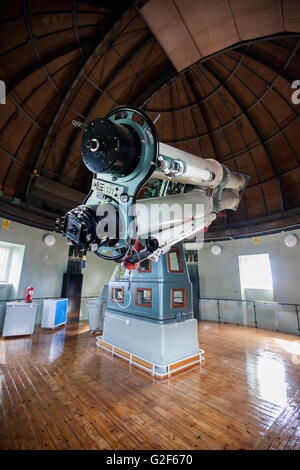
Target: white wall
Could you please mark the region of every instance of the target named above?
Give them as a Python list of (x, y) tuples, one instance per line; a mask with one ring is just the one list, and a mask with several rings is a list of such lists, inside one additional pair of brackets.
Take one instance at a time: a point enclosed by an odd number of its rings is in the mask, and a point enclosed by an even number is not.
[(87, 267), (81, 271), (84, 275), (83, 280), (83, 285), (82, 296), (98, 296), (104, 284), (108, 283), (116, 263), (109, 261), (103, 260), (93, 253), (89, 252), (87, 255)]
[(34, 296), (39, 297), (49, 296), (50, 297), (59, 296), (61, 290), (63, 274), (66, 268), (68, 255), (68, 249), (63, 238), (55, 233), (56, 243), (53, 247), (48, 247), (43, 241), (43, 237), (47, 231), (31, 227), (11, 221), (9, 229), (2, 229), (2, 219), (0, 219), (0, 241), (4, 241), (21, 245), (25, 245), (25, 251), (24, 255), (20, 281), (18, 291), (14, 294), (17, 298), (25, 297), (26, 289), (29, 285), (33, 285), (35, 289)]
[[(260, 243), (256, 246), (252, 238), (215, 242), (222, 247), (222, 253), (216, 256), (211, 253), (211, 247), (214, 243), (213, 242), (205, 243), (203, 248), (198, 252), (199, 260), (200, 298), (241, 299), (239, 268), (238, 256), (263, 253), (269, 253), (273, 281), (274, 301), (290, 303), (300, 303), (300, 229), (288, 232), (283, 232), (276, 234), (259, 237)], [(298, 244), (292, 248), (285, 247), (283, 240), (287, 233), (294, 233), (298, 238)]]
[[(56, 239), (55, 245), (49, 248), (43, 241), (43, 236), (48, 232), (40, 229), (31, 227), (11, 221), (9, 229), (2, 229), (3, 218), (0, 218), (0, 241), (14, 243), (21, 245), (25, 245), (25, 249), (19, 285), (16, 293), (12, 288), (9, 297), (7, 297), (8, 289), (0, 289), (0, 299), (15, 298), (25, 298), (26, 289), (29, 285), (33, 285), (35, 289), (34, 293), (34, 297), (59, 297), (61, 293), (63, 274), (67, 270), (68, 251), (68, 247), (65, 242), (66, 239), (59, 234), (52, 232)], [(111, 262), (102, 260), (92, 253), (88, 253), (87, 260), (87, 268), (82, 270), (84, 274), (82, 296), (98, 296), (104, 283), (107, 283), (115, 264)], [(3, 302), (0, 302), (0, 329), (2, 324), (5, 310)], [(40, 310), (37, 319), (37, 323), (40, 323)]]
[[(212, 298), (241, 299), (238, 255), (269, 253), (272, 272), (274, 293), (274, 301), (290, 303), (300, 303), (300, 229), (288, 233), (295, 233), (298, 237), (299, 243), (293, 248), (287, 248), (282, 241), (287, 232), (260, 237), (260, 244), (255, 245), (252, 238), (226, 241), (217, 243), (222, 247), (222, 253), (218, 256), (213, 256), (210, 250), (213, 243), (205, 243), (203, 249), (199, 251), (199, 263), (200, 297)], [(63, 275), (66, 270), (68, 255), (68, 248), (63, 237), (55, 233), (56, 243), (53, 247), (47, 247), (42, 240), (47, 231), (11, 222), (9, 229), (2, 229), (2, 219), (0, 219), (0, 240), (25, 246), (25, 250), (20, 282), (17, 297), (24, 298), (27, 286), (32, 284), (35, 288), (35, 297), (60, 297)], [(83, 270), (84, 275), (82, 296), (98, 296), (104, 284), (108, 282), (116, 263), (102, 260), (92, 253), (88, 253), (87, 260), (87, 268)], [(0, 300), (6, 298), (7, 289), (0, 289)], [(0, 327), (4, 311), (0, 317)]]

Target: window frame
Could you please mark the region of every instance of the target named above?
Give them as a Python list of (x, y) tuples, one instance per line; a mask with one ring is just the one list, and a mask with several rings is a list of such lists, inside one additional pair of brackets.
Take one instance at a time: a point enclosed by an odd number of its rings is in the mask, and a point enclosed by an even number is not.
[[(167, 255), (168, 255), (168, 271), (171, 273), (181, 274), (184, 273), (184, 266), (181, 251), (182, 250), (178, 247), (171, 247)], [(177, 253), (179, 257), (179, 265), (180, 269), (179, 270), (175, 270), (171, 269), (170, 254), (173, 252), (177, 252)]]
[[(186, 305), (186, 290), (185, 288), (181, 289), (173, 289), (172, 287), (171, 292), (172, 290), (171, 295), (172, 303), (171, 301), (172, 307), (173, 308), (184, 308)], [(177, 305), (175, 304), (174, 293), (180, 291), (184, 293), (183, 296), (183, 304)]]
[[(270, 290), (274, 291), (273, 277), (270, 254), (268, 253), (251, 253), (253, 254), (240, 255), (238, 256), (239, 266), (239, 273), (240, 287), (242, 292), (247, 289), (264, 290)], [(253, 276), (249, 275), (250, 270), (249, 269), (249, 265), (247, 268), (247, 260), (250, 261), (255, 262), (255, 265), (260, 264), (260, 271), (264, 271), (264, 280), (267, 278), (269, 282), (268, 288), (264, 283), (263, 285), (259, 282), (255, 285), (251, 282), (249, 282), (249, 278), (253, 281)], [(262, 260), (264, 257), (264, 263), (262, 266)], [(255, 281), (257, 281), (257, 276), (255, 276)]]
[[(123, 304), (124, 302), (124, 287), (120, 287), (116, 286), (117, 287), (112, 287), (111, 292), (111, 301), (118, 304)], [(115, 289), (120, 289), (122, 292), (122, 300), (120, 301), (115, 299), (114, 292)]]
[[(138, 272), (141, 273), (150, 273), (152, 270), (152, 265), (151, 260), (147, 259), (145, 260), (141, 261), (138, 266), (137, 269)], [(147, 270), (141, 270), (140, 267), (140, 263), (144, 262), (143, 261), (148, 261), (149, 263), (149, 269)]]
[[(152, 288), (136, 288), (135, 302), (137, 306), (145, 307), (150, 308), (152, 307)], [(138, 292), (141, 291), (146, 291), (150, 291), (150, 302), (151, 303), (147, 304), (138, 303)]]
[(13, 249), (8, 246), (4, 246), (0, 244), (0, 249), (3, 249), (8, 251), (7, 262), (6, 261), (5, 272), (5, 279), (0, 279), (0, 283), (3, 284), (8, 284), (9, 282), (9, 276), (11, 261), (12, 257), (12, 253)]

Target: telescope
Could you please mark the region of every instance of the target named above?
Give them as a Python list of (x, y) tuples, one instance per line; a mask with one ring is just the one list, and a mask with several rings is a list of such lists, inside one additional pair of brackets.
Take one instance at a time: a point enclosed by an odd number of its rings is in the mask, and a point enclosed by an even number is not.
[[(154, 123), (143, 110), (122, 106), (115, 109), (102, 118), (96, 118), (87, 125), (76, 121), (74, 124), (82, 128), (81, 156), (85, 165), (93, 174), (91, 189), (83, 204), (71, 210), (56, 222), (56, 230), (63, 233), (83, 254), (90, 250), (102, 259), (123, 262), (128, 269), (134, 269), (140, 261), (148, 258), (156, 261), (162, 255), (168, 252), (173, 245), (185, 239), (190, 239), (202, 230), (207, 229), (221, 211), (227, 209), (236, 210), (248, 181), (249, 177), (241, 173), (231, 171), (224, 165), (213, 159), (206, 159), (175, 148), (159, 141)], [(156, 182), (157, 192), (156, 197), (143, 198), (143, 188), (147, 188), (149, 180)]]
[(81, 155), (86, 166), (93, 174), (91, 189), (83, 204), (71, 210), (57, 221), (56, 230), (61, 232), (84, 256), (88, 250), (105, 260), (113, 260), (118, 263), (108, 286), (107, 306), (105, 311), (103, 334), (97, 338), (97, 345), (158, 377), (165, 377), (203, 362), (204, 352), (199, 348), (197, 322), (193, 314), (192, 289), (183, 246), (183, 242), (203, 233), (217, 217), (220, 212), (226, 209), (236, 210), (249, 179), (247, 175), (229, 170), (226, 166), (213, 159), (206, 159), (178, 149), (159, 141), (154, 123), (142, 110), (124, 106), (115, 109), (102, 118), (93, 119), (88, 125), (78, 122), (73, 123), (83, 129)]

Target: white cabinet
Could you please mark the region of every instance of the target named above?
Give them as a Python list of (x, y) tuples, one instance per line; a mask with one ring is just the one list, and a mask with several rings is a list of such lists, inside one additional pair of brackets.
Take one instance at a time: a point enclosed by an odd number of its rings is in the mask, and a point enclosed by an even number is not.
[(35, 322), (37, 310), (37, 303), (13, 302), (7, 302), (6, 307), (6, 313), (3, 327), (2, 336), (5, 337), (9, 336), (30, 335), (34, 333)]
[(43, 301), (43, 306), (41, 326), (43, 328), (54, 328), (58, 326), (66, 323), (67, 315), (68, 303), (68, 299), (48, 299)]

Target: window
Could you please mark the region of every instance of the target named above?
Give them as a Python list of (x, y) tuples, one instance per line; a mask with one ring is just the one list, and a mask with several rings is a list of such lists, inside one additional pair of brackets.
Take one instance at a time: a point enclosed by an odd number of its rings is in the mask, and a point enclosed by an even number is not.
[(168, 266), (169, 272), (176, 273), (182, 273), (184, 272), (183, 263), (181, 255), (181, 251), (180, 248), (176, 247), (172, 247), (170, 251), (168, 253)]
[(186, 303), (186, 290), (184, 289), (172, 289), (172, 308), (180, 308), (185, 307)]
[(10, 249), (7, 247), (0, 247), (0, 282), (8, 282), (9, 268), (10, 253)]
[(151, 272), (151, 261), (148, 259), (141, 261), (138, 266), (137, 270), (139, 271), (137, 272)]
[(12, 298), (18, 296), (18, 291), (20, 282), (22, 267), (24, 256), (25, 250), (25, 246), (4, 241), (0, 241), (0, 283), (4, 283), (10, 286), (11, 294), (9, 294)]
[(137, 288), (136, 291), (136, 305), (146, 307), (152, 307), (152, 289), (144, 288)]
[(239, 264), (241, 285), (242, 291), (245, 289), (266, 289), (271, 290), (273, 289), (271, 268), (270, 263), (269, 254), (257, 254), (255, 255), (239, 256)]
[(123, 303), (124, 299), (124, 288), (122, 287), (114, 287), (116, 288), (112, 288), (111, 293), (111, 300), (112, 302)]

